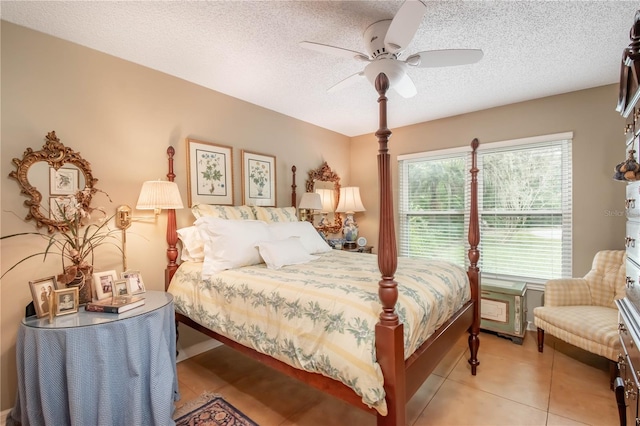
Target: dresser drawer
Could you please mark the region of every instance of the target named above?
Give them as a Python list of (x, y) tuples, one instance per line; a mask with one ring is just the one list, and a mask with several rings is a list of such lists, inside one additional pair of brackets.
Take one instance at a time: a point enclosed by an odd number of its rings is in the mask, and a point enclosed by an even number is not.
[(638, 417), (639, 389), (640, 385), (639, 381), (640, 373), (640, 352), (638, 348), (638, 344), (640, 339), (637, 320), (640, 319), (635, 308), (625, 299), (615, 301), (619, 311), (619, 336), (622, 347), (622, 353), (619, 358), (619, 370), (624, 386), (624, 402), (626, 406), (626, 425), (635, 425)]
[(626, 367), (624, 368), (627, 372), (627, 378), (633, 379), (634, 382), (638, 382), (638, 378), (640, 374), (640, 352), (635, 341), (632, 337), (627, 324), (621, 319), (620, 322), (619, 331), (620, 339), (626, 360)]
[(633, 140), (636, 133), (636, 119), (635, 121), (636, 114), (630, 114), (627, 118), (625, 123), (624, 132), (625, 137), (626, 145), (629, 146)]
[(626, 197), (625, 202), (626, 214), (629, 219), (640, 220), (640, 180), (635, 182), (631, 183), (626, 186)]
[(640, 222), (632, 221), (627, 221), (626, 226), (626, 235), (625, 240), (626, 254), (628, 259), (633, 259), (637, 261), (640, 257)]
[(632, 259), (634, 257), (627, 257), (626, 262), (626, 295), (630, 302), (636, 306), (640, 306), (640, 269), (637, 265)]
[[(638, 416), (638, 406), (639, 398), (638, 383), (635, 379), (634, 375), (630, 373), (629, 369), (621, 367), (621, 378), (623, 379), (624, 387), (624, 393), (626, 409), (626, 426), (637, 426)], [(623, 365), (629, 362), (625, 360)]]

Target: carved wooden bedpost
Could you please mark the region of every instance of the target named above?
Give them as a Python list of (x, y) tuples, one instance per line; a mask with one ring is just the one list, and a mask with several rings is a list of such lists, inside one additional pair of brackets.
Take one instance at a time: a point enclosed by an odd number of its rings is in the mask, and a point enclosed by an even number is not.
[[(295, 208), (296, 208), (297, 204), (296, 195), (296, 188), (297, 188), (295, 180), (297, 168), (294, 164), (291, 168), (292, 174), (292, 183), (291, 187), (292, 189), (291, 202), (291, 206)], [(297, 208), (296, 211), (297, 213)]]
[[(168, 243), (167, 253), (168, 263), (165, 272), (165, 291), (168, 288), (170, 281), (178, 267), (176, 262), (178, 254), (177, 245), (177, 230), (175, 209), (168, 209), (166, 237), (167, 245)], [(169, 182), (174, 182), (175, 176), (173, 166), (173, 157), (175, 154), (175, 149), (170, 145), (167, 150), (168, 160), (168, 172), (167, 177)]]
[(477, 203), (478, 195), (478, 188), (477, 175), (479, 170), (477, 166), (477, 150), (479, 145), (479, 141), (476, 137), (471, 143), (472, 151), (471, 184), (471, 197), (470, 222), (468, 234), (468, 240), (470, 247), (468, 254), (470, 263), (467, 274), (471, 283), (471, 296), (474, 301), (473, 322), (471, 326), (468, 341), (470, 352), (470, 358), (468, 361), (471, 366), (472, 375), (476, 375), (476, 371), (477, 367), (480, 363), (477, 358), (479, 346), (479, 340), (478, 336), (480, 327), (480, 306), (481, 302), (480, 297), (480, 277), (478, 265), (480, 254), (477, 248), (480, 240), (480, 233), (478, 217), (478, 207)]
[(389, 80), (385, 74), (381, 73), (376, 77), (375, 86), (378, 93), (380, 127), (375, 133), (378, 139), (379, 146), (378, 161), (378, 170), (380, 189), (380, 214), (378, 250), (378, 264), (382, 278), (379, 282), (379, 296), (382, 307), (382, 311), (375, 332), (377, 360), (384, 374), (385, 380), (384, 386), (389, 415), (377, 417), (378, 425), (405, 425), (406, 388), (403, 327), (399, 320), (395, 307), (398, 297), (397, 283), (393, 280), (397, 265), (397, 252), (394, 221), (390, 163), (390, 156), (388, 152), (388, 142), (391, 132), (387, 126), (387, 100), (386, 93), (389, 88)]

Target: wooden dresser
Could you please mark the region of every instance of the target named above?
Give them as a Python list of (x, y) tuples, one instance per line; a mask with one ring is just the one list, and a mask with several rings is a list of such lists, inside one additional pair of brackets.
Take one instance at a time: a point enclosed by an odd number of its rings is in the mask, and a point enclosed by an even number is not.
[(628, 48), (624, 50), (621, 66), (619, 98), (616, 110), (627, 120), (624, 130), (626, 145), (626, 157), (628, 161), (621, 169), (617, 167), (615, 179), (627, 181), (625, 206), (627, 219), (625, 243), (626, 247), (626, 297), (616, 301), (619, 312), (619, 336), (623, 347), (618, 359), (619, 376), (615, 381), (615, 392), (622, 425), (640, 425), (639, 401), (640, 375), (640, 281), (640, 167), (635, 163), (639, 151), (640, 129), (640, 84), (640, 10), (634, 16), (634, 23), (630, 34), (631, 42)]

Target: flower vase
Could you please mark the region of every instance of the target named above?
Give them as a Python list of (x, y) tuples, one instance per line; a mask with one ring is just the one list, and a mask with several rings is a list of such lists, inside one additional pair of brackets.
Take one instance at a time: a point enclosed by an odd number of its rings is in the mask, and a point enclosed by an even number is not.
[(66, 282), (66, 287), (69, 288), (77, 287), (79, 292), (79, 298), (78, 305), (84, 305), (92, 301), (92, 278), (91, 273), (93, 268), (89, 265), (88, 267), (78, 268), (76, 270), (75, 276), (67, 284)]

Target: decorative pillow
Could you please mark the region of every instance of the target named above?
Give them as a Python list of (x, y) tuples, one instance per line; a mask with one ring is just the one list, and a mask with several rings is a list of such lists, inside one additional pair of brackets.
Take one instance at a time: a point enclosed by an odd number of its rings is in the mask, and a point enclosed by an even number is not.
[(226, 206), (202, 204), (195, 204), (191, 210), (196, 219), (203, 217), (213, 217), (222, 219), (245, 220), (255, 220), (256, 217), (254, 212), (250, 206)]
[(256, 247), (258, 242), (270, 240), (270, 234), (267, 224), (261, 221), (249, 220), (229, 220), (211, 217), (202, 217), (196, 220), (195, 224), (204, 242), (204, 259), (202, 273), (203, 278), (208, 278), (221, 271), (234, 268), (262, 263), (259, 251)]
[(260, 254), (269, 269), (279, 269), (284, 266), (306, 263), (310, 261), (318, 258), (318, 256), (313, 256), (308, 253), (298, 237), (292, 237), (283, 240), (265, 241), (259, 242), (257, 246)]
[(177, 230), (178, 236), (182, 243), (181, 258), (182, 261), (202, 262), (204, 259), (204, 243), (196, 226), (182, 228)]
[(272, 240), (281, 240), (293, 237), (299, 237), (300, 241), (309, 254), (314, 254), (328, 252), (332, 250), (330, 246), (325, 242), (311, 223), (304, 221), (300, 221), (296, 222), (289, 222), (271, 223), (267, 225), (272, 238)]
[(298, 220), (295, 207), (287, 207), (283, 208), (269, 207), (252, 206), (255, 216), (257, 220), (261, 220), (267, 223), (284, 222), (297, 222)]

